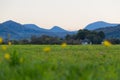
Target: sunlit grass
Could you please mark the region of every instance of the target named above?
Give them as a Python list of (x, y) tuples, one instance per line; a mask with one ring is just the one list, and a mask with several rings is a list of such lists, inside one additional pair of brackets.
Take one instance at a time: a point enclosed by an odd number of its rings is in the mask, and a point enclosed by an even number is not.
[[(66, 48), (62, 48), (61, 45), (13, 45), (7, 48), (8, 53), (6, 53), (5, 55), (4, 51), (0, 51), (0, 80), (118, 80), (120, 79), (119, 75), (120, 75), (120, 52), (120, 45), (112, 45), (108, 47), (107, 48), (102, 45), (68, 45), (64, 47)], [(20, 65), (15, 66), (11, 66), (4, 60), (5, 56), (6, 55), (6, 59), (10, 60), (8, 59), (10, 58), (12, 54), (9, 56), (7, 54), (10, 53), (14, 53), (13, 52), (15, 49), (19, 55), (17, 57), (18, 62), (20, 62)], [(47, 54), (46, 52), (48, 51), (49, 53)], [(15, 57), (14, 57), (15, 59), (17, 58)], [(8, 45), (3, 45), (6, 46)], [(46, 49), (45, 51), (43, 50)]]

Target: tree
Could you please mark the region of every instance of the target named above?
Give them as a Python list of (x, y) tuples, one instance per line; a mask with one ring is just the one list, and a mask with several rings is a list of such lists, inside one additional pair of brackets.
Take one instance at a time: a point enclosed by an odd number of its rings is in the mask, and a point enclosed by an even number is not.
[(103, 40), (105, 37), (104, 33), (102, 31), (98, 32), (86, 30), (79, 30), (76, 36), (76, 39), (85, 40), (86, 39), (90, 40), (93, 44), (100, 44)]
[(98, 36), (99, 36), (104, 39), (105, 37), (105, 35), (103, 31), (99, 31), (101, 32), (98, 32)]
[(76, 39), (82, 39), (82, 40), (86, 38), (87, 34), (91, 33), (87, 30), (79, 30), (76, 36)]

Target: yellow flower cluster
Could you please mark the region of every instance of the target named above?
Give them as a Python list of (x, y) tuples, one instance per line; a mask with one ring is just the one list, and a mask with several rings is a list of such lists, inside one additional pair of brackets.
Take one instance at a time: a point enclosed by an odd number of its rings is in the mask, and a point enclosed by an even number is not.
[(105, 40), (103, 43), (104, 46), (108, 47), (112, 45), (108, 40)]
[(50, 52), (51, 50), (51, 48), (50, 47), (46, 47), (42, 50), (45, 52)]
[[(50, 52), (51, 50), (51, 48), (50, 47), (46, 47), (42, 50), (45, 52)], [(66, 43), (62, 43), (61, 46), (63, 48), (64, 48), (68, 45)]]
[(7, 46), (3, 45), (2, 46), (2, 50), (6, 51), (7, 50)]
[[(11, 61), (11, 57), (9, 53), (5, 53), (7, 54), (4, 54), (4, 58), (8, 61)], [(19, 57), (19, 63), (23, 63), (24, 61), (25, 60), (21, 57), (20, 59)]]
[(0, 36), (0, 45), (3, 41), (3, 40)]
[[(24, 58), (23, 58), (18, 55), (17, 56), (17, 52), (12, 52), (14, 53), (5, 53), (3, 56), (5, 60), (9, 63), (11, 64), (9, 65), (14, 65), (19, 64), (24, 62)], [(8, 44), (9, 46), (3, 45), (0, 46), (2, 50), (6, 52), (8, 52), (5, 50), (8, 50), (6, 49), (13, 44), (9, 41)], [(0, 44), (4, 43), (3, 42), (3, 38), (1, 36), (0, 38)], [(46, 49), (46, 51), (51, 51), (48, 49)], [(16, 62), (16, 63), (15, 64), (15, 62)]]
[(6, 60), (10, 60), (10, 54), (8, 53), (7, 52), (4, 56), (4, 57)]
[(68, 45), (65, 43), (63, 43), (61, 44), (62, 48), (64, 48)]
[(9, 46), (13, 44), (9, 41), (8, 44)]

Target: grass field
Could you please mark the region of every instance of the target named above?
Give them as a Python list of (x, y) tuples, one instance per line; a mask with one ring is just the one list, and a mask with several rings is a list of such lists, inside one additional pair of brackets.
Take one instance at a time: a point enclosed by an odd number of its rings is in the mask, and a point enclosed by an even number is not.
[[(107, 47), (100, 45), (67, 45), (66, 47), (62, 48), (61, 45), (11, 45), (5, 50), (0, 49), (0, 80), (120, 80), (120, 45), (113, 45), (109, 47)], [(14, 65), (10, 65), (8, 61), (4, 58), (4, 55), (7, 53), (13, 53), (14, 50), (16, 50), (19, 55), (23, 58), (22, 62), (19, 64)], [(49, 47), (51, 49), (47, 51), (43, 51), (43, 50), (45, 47)]]

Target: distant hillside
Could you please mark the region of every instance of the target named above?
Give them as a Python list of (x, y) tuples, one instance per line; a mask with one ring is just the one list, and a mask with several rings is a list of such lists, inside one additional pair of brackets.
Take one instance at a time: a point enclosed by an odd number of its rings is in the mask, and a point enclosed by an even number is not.
[(48, 29), (41, 28), (38, 26), (34, 24), (26, 24), (22, 25), (26, 28), (33, 29), (33, 30), (37, 30), (46, 31)]
[(120, 40), (120, 25), (116, 25), (118, 26), (110, 27), (109, 27), (97, 29), (94, 31), (103, 31), (105, 34), (107, 39), (108, 38), (119, 38)]
[(69, 31), (65, 30), (60, 27), (56, 26), (55, 26), (49, 30), (51, 32), (55, 34), (57, 34), (57, 36), (62, 37), (62, 36), (66, 36), (68, 34), (73, 35), (71, 34), (76, 34), (78, 32), (76, 31)]
[(62, 37), (62, 38), (66, 36), (68, 34), (75, 34), (76, 32), (75, 30), (74, 32), (65, 30), (57, 26), (52, 28), (52, 29), (49, 30), (49, 29), (40, 28), (40, 27), (34, 24), (25, 24), (23, 25), (14, 21), (10, 20), (5, 22), (4, 22), (0, 24), (0, 36), (4, 38), (5, 39), (7, 39), (8, 35), (10, 36), (10, 39), (28, 39), (32, 36), (34, 35), (39, 36), (44, 35), (53, 36)]
[(101, 28), (109, 27), (113, 27), (119, 25), (117, 24), (113, 24), (102, 21), (96, 21), (98, 22), (94, 22), (87, 25), (84, 29), (93, 30)]
[(54, 27), (50, 29), (50, 31), (55, 32), (69, 32), (57, 26), (54, 26)]

